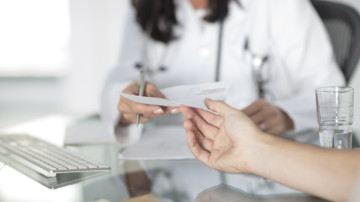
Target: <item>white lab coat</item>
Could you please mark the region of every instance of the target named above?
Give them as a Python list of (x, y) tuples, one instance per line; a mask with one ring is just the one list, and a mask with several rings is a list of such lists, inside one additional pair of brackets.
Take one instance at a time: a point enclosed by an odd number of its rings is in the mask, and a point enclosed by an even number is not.
[[(270, 56), (266, 66), (268, 70), (266, 88), (271, 94), (271, 102), (282, 109), (293, 119), (295, 126), (293, 139), (300, 141), (308, 142), (318, 138), (317, 136), (307, 137), (308, 133), (302, 131), (317, 128), (315, 97), (314, 89), (321, 86), (344, 85), (344, 79), (335, 61), (327, 33), (318, 16), (308, 0), (241, 0), (242, 8), (234, 0), (230, 3), (228, 15), (224, 23), (220, 79), (232, 82), (232, 86), (225, 102), (236, 108), (241, 109), (247, 106), (258, 98), (257, 87), (253, 77), (248, 52), (244, 48), (245, 38), (249, 37), (250, 51), (255, 54)], [(213, 82), (215, 78), (215, 73), (219, 23), (207, 23), (201, 19), (201, 13), (194, 10), (188, 0), (176, 0), (177, 9), (176, 14), (179, 24), (174, 31), (179, 38), (167, 45), (146, 39), (135, 19), (134, 9), (130, 8), (124, 30), (124, 40), (117, 66), (110, 73), (102, 94), (101, 115), (108, 127), (109, 133), (117, 135), (119, 141), (124, 144), (131, 144), (139, 139), (143, 128), (132, 126), (121, 128), (116, 127), (120, 114), (117, 110), (117, 105), (120, 97), (119, 93), (132, 82), (137, 81), (140, 71), (134, 67), (137, 62), (144, 62), (144, 43), (148, 42), (146, 50), (148, 72), (146, 76), (146, 80), (156, 84), (160, 89), (166, 87), (177, 85)], [(158, 71), (160, 66), (166, 67), (167, 71)], [(249, 192), (256, 192), (250, 188)]]
[[(235, 2), (230, 3), (228, 16), (224, 23), (220, 79), (233, 82), (226, 101), (231, 106), (242, 109), (257, 99), (258, 95), (248, 55), (248, 51), (244, 50), (245, 37), (249, 37), (250, 51), (255, 54), (269, 56), (269, 60), (265, 67), (269, 72), (264, 77), (270, 79), (266, 86), (271, 95), (271, 102), (285, 111), (294, 121), (296, 132), (317, 128), (314, 89), (321, 86), (344, 85), (344, 79), (336, 64), (328, 37), (324, 27), (316, 13), (307, 0), (242, 0), (242, 8)], [(176, 27), (176, 35), (178, 39), (167, 45), (147, 39), (136, 22), (134, 10), (130, 7), (124, 29), (124, 40), (117, 66), (110, 73), (102, 94), (101, 111), (102, 117), (107, 125), (109, 133), (114, 134), (120, 114), (117, 110), (120, 92), (128, 85), (138, 79), (140, 71), (134, 67), (136, 63), (146, 61), (149, 70), (146, 79), (161, 88), (177, 85), (213, 82), (215, 78), (215, 68), (219, 27), (219, 23), (208, 23), (202, 20), (200, 15), (191, 6), (190, 2), (186, 0), (176, 0), (177, 10), (176, 15), (180, 25)], [(130, 127), (117, 129), (118, 140), (124, 143), (132, 143), (140, 138), (142, 127), (128, 126)], [(167, 71), (159, 71), (160, 66), (166, 67)], [(148, 41), (146, 54), (144, 54), (144, 45)], [(297, 140), (302, 141), (301, 137), (293, 137)]]

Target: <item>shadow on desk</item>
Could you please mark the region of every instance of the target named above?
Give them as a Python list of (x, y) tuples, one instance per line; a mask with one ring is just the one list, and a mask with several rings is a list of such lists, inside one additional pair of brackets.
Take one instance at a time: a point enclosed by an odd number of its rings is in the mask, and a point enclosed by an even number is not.
[(290, 202), (288, 201), (295, 202), (324, 202), (328, 200), (321, 199), (310, 195), (303, 194), (285, 195), (272, 195), (267, 197), (250, 195), (234, 188), (229, 186), (223, 185), (217, 185), (217, 186), (209, 188), (200, 193), (194, 202), (239, 202), (237, 201), (246, 202)]

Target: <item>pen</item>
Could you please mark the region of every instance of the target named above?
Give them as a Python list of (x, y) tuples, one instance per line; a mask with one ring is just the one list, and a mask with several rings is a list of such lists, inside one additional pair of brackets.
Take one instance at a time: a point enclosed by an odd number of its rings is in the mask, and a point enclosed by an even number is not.
[[(142, 65), (140, 72), (140, 79), (138, 83), (139, 87), (139, 96), (143, 96), (144, 92), (145, 84), (145, 73), (144, 68)], [(141, 114), (137, 114), (136, 117), (136, 126), (140, 125), (139, 124)]]

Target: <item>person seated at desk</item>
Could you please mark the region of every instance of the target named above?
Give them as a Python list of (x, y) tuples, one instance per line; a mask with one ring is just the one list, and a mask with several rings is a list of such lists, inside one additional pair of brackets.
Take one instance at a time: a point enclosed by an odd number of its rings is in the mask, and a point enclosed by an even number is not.
[[(139, 76), (139, 68), (144, 67), (146, 82), (144, 96), (164, 97), (159, 89), (176, 85), (206, 83), (216, 81), (230, 81), (232, 85), (225, 102), (235, 108), (243, 110), (263, 131), (276, 135), (282, 135), (287, 132), (288, 137), (297, 141), (314, 143), (318, 141), (317, 134), (307, 132), (316, 128), (316, 109), (314, 103), (314, 89), (321, 86), (344, 85), (344, 79), (336, 63), (327, 33), (319, 17), (308, 0), (149, 0), (133, 0), (128, 12), (124, 29), (123, 41), (117, 66), (110, 72), (102, 92), (101, 111), (102, 118), (107, 126), (109, 133), (116, 135), (119, 144), (130, 145), (140, 139), (146, 123), (161, 123), (173, 119), (180, 126), (183, 120), (180, 115), (169, 115), (177, 113), (180, 109), (145, 105), (136, 103), (119, 96), (119, 92), (138, 95), (139, 91), (137, 83)], [(232, 176), (228, 180), (235, 185), (243, 181)], [(135, 124), (137, 114), (142, 114), (139, 127)], [(255, 187), (250, 191), (256, 193)]]
[(359, 182), (360, 162), (360, 150), (344, 150), (326, 149), (311, 145), (303, 144), (270, 135), (258, 129), (252, 120), (241, 112), (220, 101), (213, 101), (206, 98), (205, 102), (208, 108), (219, 115), (200, 109), (194, 109), (184, 106), (181, 107), (181, 111), (187, 119), (184, 123), (184, 127), (187, 132), (187, 144), (197, 159), (209, 167), (220, 171), (232, 173), (249, 173), (259, 175), (280, 183), (332, 201), (349, 201), (353, 195), (354, 190)]
[[(279, 136), (288, 130), (301, 131), (316, 127), (314, 99), (313, 89), (320, 86), (339, 85), (345, 84), (342, 75), (336, 64), (328, 37), (320, 19), (308, 1), (288, 0), (256, 0), (248, 1), (212, 0), (168, 0), (164, 1), (144, 0), (133, 0), (134, 7), (130, 7), (124, 29), (124, 37), (118, 64), (109, 74), (102, 92), (101, 113), (111, 132), (116, 133), (123, 141), (134, 142), (141, 136), (142, 127), (135, 126), (136, 114), (142, 114), (140, 122), (145, 123), (157, 117), (167, 114), (176, 113), (177, 109), (170, 110), (164, 107), (143, 105), (119, 97), (119, 91), (137, 95), (139, 90), (136, 82), (139, 77), (139, 71), (136, 67), (142, 65), (146, 67), (146, 81), (145, 96), (163, 97), (159, 89), (176, 85), (203, 83), (215, 81), (216, 76), (220, 81), (229, 81), (234, 83), (225, 102), (238, 109), (242, 109), (265, 131)], [(262, 66), (252, 65), (262, 59)]]

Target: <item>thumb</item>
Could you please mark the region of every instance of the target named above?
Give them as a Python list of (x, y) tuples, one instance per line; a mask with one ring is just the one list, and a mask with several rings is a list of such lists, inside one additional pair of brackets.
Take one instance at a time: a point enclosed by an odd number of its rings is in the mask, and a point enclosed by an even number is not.
[(233, 108), (226, 104), (222, 101), (218, 100), (212, 100), (208, 98), (206, 98), (204, 102), (208, 109), (217, 113), (221, 115), (221, 116), (225, 116), (229, 113), (236, 109)]

